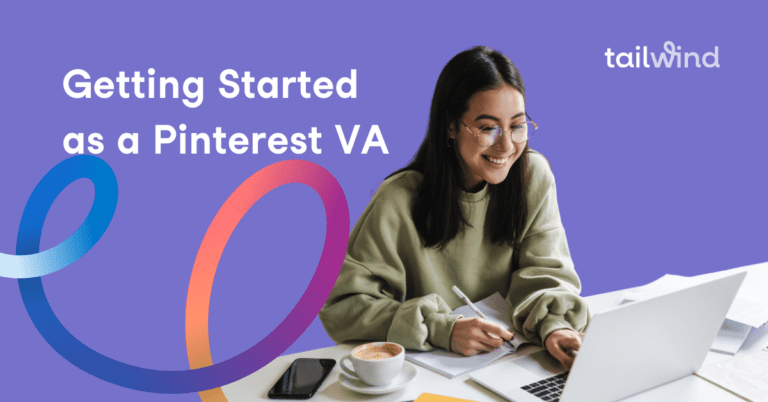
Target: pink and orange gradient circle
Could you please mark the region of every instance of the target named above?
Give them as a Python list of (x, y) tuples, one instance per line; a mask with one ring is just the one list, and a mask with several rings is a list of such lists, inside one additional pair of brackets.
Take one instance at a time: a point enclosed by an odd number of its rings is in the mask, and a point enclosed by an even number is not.
[[(327, 298), (337, 278), (345, 253), (349, 231), (349, 214), (345, 196), (339, 184), (329, 172), (314, 163), (300, 160), (287, 160), (270, 165), (252, 175), (233, 192), (220, 209), (206, 232), (195, 261), (188, 290), (185, 321), (187, 351), (191, 369), (213, 366), (209, 340), (209, 310), (211, 293), (217, 266), (226, 245), (235, 228), (247, 211), (263, 196), (273, 189), (288, 183), (303, 183), (314, 189), (321, 197), (326, 213), (326, 233), (324, 247), (316, 270), (307, 288), (296, 305), (285, 319), (268, 335), (250, 349), (235, 358), (244, 365), (261, 368), (286, 350), (309, 326)], [(221, 388), (199, 392), (202, 402), (227, 401)], [(237, 359), (247, 354), (251, 360)]]

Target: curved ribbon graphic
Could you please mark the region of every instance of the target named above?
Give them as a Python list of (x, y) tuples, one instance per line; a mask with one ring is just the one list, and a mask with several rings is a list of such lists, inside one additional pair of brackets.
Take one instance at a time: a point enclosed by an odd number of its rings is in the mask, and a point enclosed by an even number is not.
[[(60, 163), (47, 173), (34, 189), (24, 209), (17, 238), (17, 255), (0, 254), (0, 276), (10, 278), (30, 278), (43, 276), (57, 271), (73, 263), (91, 249), (104, 233), (110, 223), (116, 208), (118, 193), (117, 181), (110, 167), (102, 160), (96, 157), (84, 155), (67, 159)], [(56, 198), (68, 185), (81, 178), (87, 178), (92, 181), (96, 189), (94, 204), (82, 225), (68, 238), (61, 243), (47, 250), (39, 252), (40, 233), (48, 211)]]
[[(110, 383), (137, 390), (158, 393), (187, 393), (213, 389), (240, 379), (258, 370), (284, 351), (307, 328), (327, 297), (338, 275), (345, 251), (349, 228), (349, 213), (343, 191), (331, 174), (318, 165), (305, 161), (294, 160), (279, 162), (257, 172), (235, 191), (222, 207), (206, 233), (194, 266), (188, 295), (187, 324), (188, 355), (193, 369), (176, 371), (153, 370), (120, 362), (99, 353), (82, 343), (65, 328), (53, 312), (44, 291), (41, 278), (24, 276), (52, 273), (68, 265), (87, 252), (99, 239), (111, 221), (117, 201), (117, 185), (111, 167), (99, 158), (81, 155), (70, 158), (55, 166), (41, 181), (32, 193), (23, 213), (17, 241), (17, 256), (6, 256), (0, 263), (4, 267), (8, 261), (23, 261), (7, 271), (23, 277), (18, 280), (22, 299), (29, 315), (40, 334), (65, 359), (82, 370)], [(325, 242), (317, 269), (307, 289), (291, 312), (269, 335), (252, 347), (231, 359), (212, 365), (207, 337), (207, 309), (213, 277), (218, 259), (234, 227), (245, 212), (260, 196), (281, 185), (294, 182), (307, 184), (319, 193), (325, 207), (327, 228)], [(70, 238), (49, 250), (39, 253), (40, 238), (45, 217), (58, 194), (71, 183), (80, 178), (89, 178), (96, 186), (96, 197), (91, 211), (83, 224)], [(194, 343), (204, 339), (205, 344), (199, 345)]]
[[(217, 266), (226, 245), (235, 228), (247, 211), (263, 196), (273, 189), (288, 183), (301, 183), (309, 185), (320, 195), (326, 209), (327, 223), (325, 247), (336, 247), (342, 249), (341, 260), (334, 262), (326, 261), (325, 248), (316, 272), (302, 297), (283, 322), (258, 345), (266, 342), (261, 353), (256, 357), (258, 366), (262, 367), (286, 350), (309, 326), (327, 298), (337, 278), (345, 252), (348, 234), (349, 222), (348, 208), (343, 193), (333, 177), (325, 170), (309, 162), (298, 160), (289, 160), (270, 165), (251, 176), (235, 190), (220, 209), (208, 229), (197, 254), (189, 284), (186, 309), (186, 341), (190, 367), (194, 369), (213, 365), (209, 337), (209, 310), (211, 293)], [(199, 394), (203, 402), (228, 401), (220, 387)], [(328, 245), (335, 240), (338, 244)]]

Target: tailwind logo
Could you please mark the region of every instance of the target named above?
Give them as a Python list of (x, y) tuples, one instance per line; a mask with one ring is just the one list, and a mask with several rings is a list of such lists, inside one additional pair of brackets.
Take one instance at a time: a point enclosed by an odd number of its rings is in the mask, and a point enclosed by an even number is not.
[[(635, 46), (636, 52), (622, 52), (617, 55), (609, 47), (604, 55), (607, 57), (607, 67), (612, 68), (618, 67), (623, 68), (651, 68), (650, 60), (654, 68), (659, 68), (663, 66), (667, 68), (675, 67), (679, 68), (683, 67), (688, 69), (690, 60), (692, 67), (701, 68), (702, 64), (706, 68), (720, 68), (719, 61), (718, 46), (714, 46), (714, 52), (705, 52), (701, 58), (697, 52), (679, 52), (682, 50), (681, 46), (675, 47), (674, 43), (668, 40), (664, 44), (664, 52), (659, 54), (658, 58), (652, 51), (649, 59), (647, 46), (643, 46), (641, 58), (640, 46)], [(615, 54), (615, 66), (612, 59)]]

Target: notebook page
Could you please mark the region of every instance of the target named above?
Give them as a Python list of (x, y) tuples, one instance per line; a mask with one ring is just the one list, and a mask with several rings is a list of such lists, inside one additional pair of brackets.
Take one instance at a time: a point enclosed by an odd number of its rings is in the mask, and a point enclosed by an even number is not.
[(505, 345), (491, 352), (472, 356), (465, 356), (442, 349), (428, 352), (407, 351), (405, 359), (437, 372), (447, 377), (452, 378), (485, 366), (514, 351), (507, 345)]
[[(407, 351), (406, 359), (451, 378), (455, 377), (485, 366), (508, 354), (513, 353), (518, 346), (527, 341), (516, 333), (513, 342), (515, 349), (506, 344), (491, 352), (468, 357), (441, 349), (429, 352)], [(510, 307), (500, 293), (495, 293), (479, 302), (475, 303), (476, 307), (486, 315), (489, 321), (495, 322), (505, 328), (510, 329), (509, 315)], [(457, 314), (461, 314), (465, 317), (477, 317), (477, 314), (466, 305), (453, 310)]]
[[(505, 328), (510, 329), (510, 323), (509, 319), (510, 307), (504, 298), (498, 292), (474, 304), (475, 306), (486, 315), (489, 320), (498, 324)], [(464, 305), (455, 309), (454, 314), (461, 314), (465, 317), (477, 317), (477, 315), (468, 305)]]

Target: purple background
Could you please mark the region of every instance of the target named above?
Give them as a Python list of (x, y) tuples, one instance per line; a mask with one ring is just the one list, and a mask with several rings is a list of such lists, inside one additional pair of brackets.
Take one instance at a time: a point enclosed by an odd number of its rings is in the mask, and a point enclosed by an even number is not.
[[(360, 4), (270, 6), (254, 3), (174, 4), (136, 1), (117, 6), (100, 2), (73, 5), (3, 4), (0, 8), (0, 111), (3, 133), (0, 137), (0, 253), (14, 253), (19, 220), (31, 190), (48, 170), (67, 157), (61, 142), (68, 132), (100, 133), (105, 137), (103, 157), (114, 169), (120, 188), (118, 207), (109, 229), (99, 243), (75, 265), (43, 278), (54, 312), (74, 335), (99, 352), (137, 366), (175, 370), (188, 368), (184, 338), (185, 299), (192, 265), (206, 228), (227, 196), (252, 173), (278, 160), (302, 158), (322, 165), (336, 177), (346, 193), (353, 225), (383, 178), (409, 161), (424, 136), (432, 90), (442, 66), (457, 52), (480, 43), (503, 51), (520, 69), (527, 86), (527, 110), (541, 128), (530, 144), (549, 158), (557, 179), (559, 205), (585, 296), (647, 283), (666, 273), (693, 275), (767, 261), (764, 174), (768, 168), (765, 116), (766, 100), (765, 10), (702, 1), (694, 8), (662, 2), (545, 5), (539, 8), (508, 3)], [(213, 361), (224, 361), (256, 343), (281, 321), (301, 295), (319, 259), (325, 224), (321, 200), (308, 186), (288, 185), (265, 196), (241, 221), (223, 255), (213, 289), (210, 320)], [(156, 395), (120, 388), (79, 371), (56, 354), (37, 333), (23, 308), (16, 281), (0, 277), (0, 400), (55, 400), (77, 394), (80, 400), (143, 401), (196, 401), (198, 395)], [(189, 132), (225, 132), (308, 133), (314, 125), (322, 134), (322, 155), (272, 155), (263, 144), (259, 155), (181, 155), (171, 146), (154, 155), (154, 125), (185, 123)], [(155, 68), (156, 76), (205, 77), (203, 106), (190, 110), (178, 99), (71, 99), (62, 88), (63, 76), (76, 67), (87, 71), (93, 79)], [(256, 77), (308, 75), (336, 80), (357, 69), (357, 99), (302, 99), (295, 85), (290, 99), (226, 99), (218, 94), (220, 71), (230, 68)], [(702, 55), (718, 46), (720, 68), (608, 69), (604, 51), (633, 51), (639, 44), (658, 54), (667, 40)], [(83, 179), (69, 186), (54, 203), (43, 231), (42, 249), (50, 248), (72, 234), (86, 216), (93, 199), (93, 185)], [(317, 320), (286, 354), (333, 345)], [(362, 125), (353, 154), (344, 155), (333, 125)], [(370, 125), (378, 124), (391, 154), (383, 155), (377, 148), (360, 155)], [(121, 155), (116, 138), (127, 131), (140, 133), (140, 155)]]

